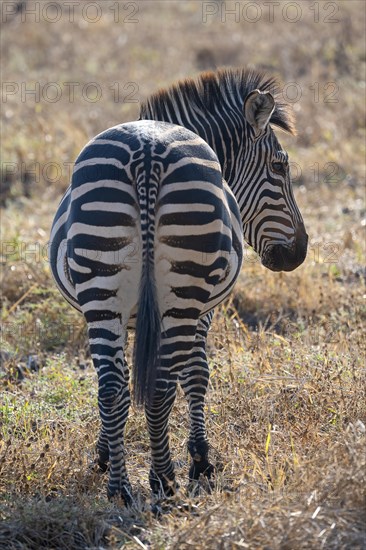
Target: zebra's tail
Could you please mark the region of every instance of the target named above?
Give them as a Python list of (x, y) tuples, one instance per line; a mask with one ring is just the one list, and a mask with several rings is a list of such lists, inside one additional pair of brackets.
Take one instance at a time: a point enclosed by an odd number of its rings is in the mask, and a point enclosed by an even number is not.
[(147, 185), (143, 183), (137, 185), (138, 197), (140, 207), (142, 242), (142, 264), (136, 324), (134, 355), (133, 380), (133, 391), (135, 403), (140, 406), (152, 399), (155, 387), (160, 356), (161, 322), (157, 296), (154, 268), (154, 244), (155, 222), (155, 208), (158, 186), (153, 184)]

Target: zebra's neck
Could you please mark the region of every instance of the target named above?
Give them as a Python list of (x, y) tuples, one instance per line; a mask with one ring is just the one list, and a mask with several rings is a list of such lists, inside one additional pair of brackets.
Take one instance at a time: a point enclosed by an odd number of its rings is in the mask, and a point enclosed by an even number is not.
[(246, 96), (255, 89), (268, 90), (276, 97), (276, 108), (271, 118), (271, 124), (278, 126), (288, 132), (293, 133), (294, 129), (291, 113), (287, 106), (280, 101), (278, 84), (276, 80), (260, 72), (241, 69), (221, 69), (217, 71), (201, 73), (196, 79), (188, 79), (181, 81), (170, 87), (159, 91), (151, 96), (142, 104), (139, 118), (169, 122), (183, 126), (197, 134), (208, 143), (215, 152), (221, 165), (223, 176), (235, 193), (237, 179), (242, 169), (240, 165), (248, 145), (248, 125), (244, 118), (243, 107)]
[(162, 102), (149, 100), (141, 107), (140, 119), (147, 119), (168, 122), (182, 126), (194, 132), (207, 142), (215, 152), (219, 160), (224, 178), (232, 188), (235, 183), (233, 167), (234, 163), (233, 152), (239, 150), (242, 145), (239, 140), (239, 135), (243, 141), (242, 135), (245, 130), (245, 123), (243, 118), (240, 114), (240, 106), (236, 105), (212, 103), (206, 106), (199, 103), (187, 102), (178, 94), (172, 94)]

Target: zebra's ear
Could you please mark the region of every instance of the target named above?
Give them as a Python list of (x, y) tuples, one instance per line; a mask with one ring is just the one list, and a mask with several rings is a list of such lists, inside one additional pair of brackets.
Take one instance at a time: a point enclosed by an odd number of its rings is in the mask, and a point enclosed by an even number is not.
[(244, 107), (244, 115), (246, 119), (253, 128), (256, 136), (260, 135), (263, 132), (267, 125), (275, 108), (275, 101), (273, 95), (268, 91), (262, 92), (257, 89), (248, 94), (245, 100)]

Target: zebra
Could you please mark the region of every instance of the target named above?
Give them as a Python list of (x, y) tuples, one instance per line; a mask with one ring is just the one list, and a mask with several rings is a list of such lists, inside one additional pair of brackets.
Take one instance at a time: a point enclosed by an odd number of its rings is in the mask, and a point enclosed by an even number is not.
[(215, 307), (229, 295), (241, 269), (244, 240), (257, 252), (264, 266), (274, 271), (292, 271), (305, 260), (307, 248), (307, 236), (302, 218), (293, 195), (287, 155), (277, 140), (272, 125), (294, 134), (295, 128), (290, 108), (282, 102), (278, 81), (259, 72), (242, 69), (221, 69), (183, 80), (150, 96), (141, 106), (139, 120), (118, 125), (99, 134), (86, 145), (76, 160), (71, 183), (58, 208), (51, 231), (49, 254), (53, 277), (63, 296), (86, 317), (92, 359), (98, 375), (98, 403), (102, 426), (97, 443), (98, 465), (104, 472), (109, 464), (108, 498), (120, 497), (127, 506), (134, 502), (125, 464), (124, 430), (130, 404), (129, 371), (125, 357), (125, 340), (128, 329), (135, 329), (133, 364), (133, 389), (135, 402), (145, 407), (151, 452), (150, 484), (153, 494), (168, 497), (174, 495), (178, 487), (169, 447), (168, 422), (179, 382), (187, 399), (190, 423), (188, 449), (192, 459), (189, 471), (189, 480), (198, 480), (201, 474), (210, 478), (215, 470), (209, 460), (209, 447), (205, 425), (204, 406), (209, 377), (206, 353), (206, 340)]

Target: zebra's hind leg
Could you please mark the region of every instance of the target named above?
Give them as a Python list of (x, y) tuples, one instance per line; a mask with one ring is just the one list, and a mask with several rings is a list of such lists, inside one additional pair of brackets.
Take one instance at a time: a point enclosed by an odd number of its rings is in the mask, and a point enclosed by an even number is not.
[(107, 320), (89, 321), (88, 326), (90, 347), (93, 360), (98, 376), (98, 402), (100, 415), (102, 423), (102, 428), (97, 447), (99, 454), (100, 465), (105, 466), (109, 458), (110, 470), (107, 491), (109, 498), (121, 497), (127, 506), (132, 503), (132, 493), (127, 474), (125, 462), (124, 431), (130, 403), (130, 396), (128, 384), (128, 368), (125, 360), (123, 347), (124, 341), (124, 331), (118, 318)]
[(146, 403), (145, 410), (150, 438), (151, 446), (152, 465), (150, 471), (149, 480), (152, 491), (155, 496), (162, 497), (170, 497), (174, 495), (178, 487), (175, 480), (175, 476), (174, 467), (171, 458), (169, 446), (168, 425), (169, 416), (174, 403), (176, 392), (176, 380), (167, 376), (167, 380), (161, 377), (157, 378), (155, 393), (151, 403)]
[(206, 355), (206, 339), (208, 330), (213, 316), (213, 312), (209, 312), (206, 316), (199, 320), (197, 328), (195, 341), (191, 356), (185, 367), (180, 373), (179, 380), (182, 388), (188, 401), (190, 421), (190, 432), (188, 444), (188, 449), (192, 458), (192, 461), (189, 472), (189, 480), (194, 481), (199, 480), (201, 474), (210, 479), (214, 471), (214, 467), (209, 461), (208, 457), (209, 445), (207, 439), (206, 433), (204, 409), (205, 399), (209, 378), (209, 370)]

